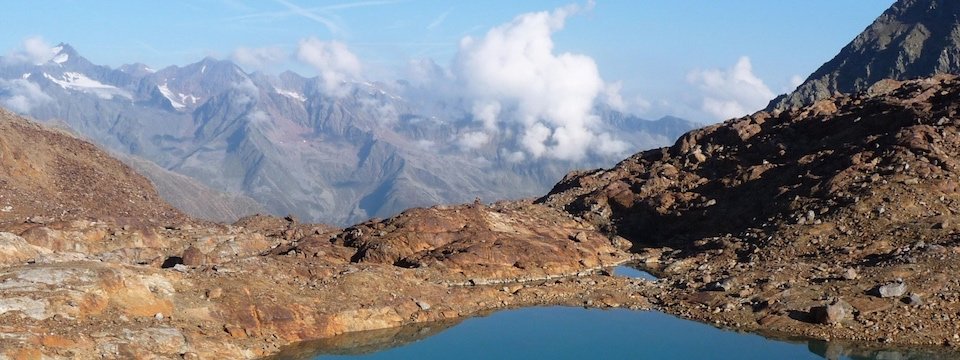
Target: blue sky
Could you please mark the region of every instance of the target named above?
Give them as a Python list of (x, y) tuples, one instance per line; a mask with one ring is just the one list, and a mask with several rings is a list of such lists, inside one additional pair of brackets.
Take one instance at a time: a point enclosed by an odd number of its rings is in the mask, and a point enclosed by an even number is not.
[[(391, 0), (350, 2), (291, 0), (258, 1), (220, 0), (174, 1), (32, 1), (9, 2), (0, 16), (4, 29), (0, 36), (0, 51), (15, 52), (26, 38), (39, 36), (49, 43), (68, 42), (93, 62), (114, 66), (139, 61), (155, 67), (195, 62), (205, 56), (234, 59), (239, 48), (293, 53), (303, 39), (337, 40), (348, 47), (363, 64), (363, 76), (377, 81), (398, 78), (409, 60), (428, 58), (443, 66), (449, 66), (464, 36), (483, 37), (486, 32), (525, 13), (555, 10), (576, 1), (481, 1)], [(805, 77), (832, 56), (892, 4), (893, 0), (684, 0), (597, 0), (593, 7), (568, 17), (564, 27), (552, 34), (555, 53), (569, 52), (592, 57), (605, 83), (619, 83), (621, 95), (632, 111), (652, 117), (670, 113), (706, 121), (720, 120), (717, 113), (705, 110), (700, 101), (714, 93), (736, 90), (715, 82), (732, 79), (737, 65), (758, 80), (773, 94), (788, 91), (796, 76)], [(293, 57), (279, 56), (258, 68), (269, 72), (290, 68), (311, 76), (319, 71), (297, 62)]]

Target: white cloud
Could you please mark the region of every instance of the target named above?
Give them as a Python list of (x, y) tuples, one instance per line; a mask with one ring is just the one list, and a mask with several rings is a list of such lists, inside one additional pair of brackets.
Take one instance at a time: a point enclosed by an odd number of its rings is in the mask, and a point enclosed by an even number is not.
[(25, 79), (20, 79), (8, 80), (0, 79), (0, 105), (1, 105), (15, 112), (23, 114), (27, 113), (35, 107), (52, 101), (51, 97), (42, 91), (38, 85)]
[(390, 124), (398, 122), (400, 117), (400, 111), (392, 103), (373, 98), (362, 98), (357, 101), (365, 112), (371, 115), (374, 119), (382, 124)]
[(48, 44), (42, 37), (35, 36), (24, 39), (20, 49), (8, 54), (4, 57), (4, 61), (8, 63), (20, 63), (41, 64), (51, 60), (56, 54), (54, 47)]
[(805, 79), (800, 75), (793, 75), (790, 79), (790, 83), (791, 89), (790, 87), (789, 91), (792, 91), (797, 88), (804, 83)]
[(359, 77), (362, 69), (361, 63), (355, 54), (350, 51), (345, 44), (338, 41), (324, 41), (314, 38), (309, 38), (300, 41), (297, 52), (297, 58), (304, 63), (316, 69), (324, 83), (324, 88), (329, 94), (337, 96), (345, 95), (347, 89), (344, 85), (345, 81)]
[(258, 126), (263, 127), (269, 127), (273, 125), (271, 119), (267, 113), (261, 110), (256, 110), (246, 116), (249, 124)]
[(502, 110), (501, 103), (494, 100), (489, 100), (487, 101), (475, 101), (473, 105), (472, 113), (476, 120), (480, 120), (483, 124), (485, 129), (496, 132), (498, 119)]
[(520, 135), (519, 144), (532, 158), (549, 157), (567, 160), (579, 160), (588, 154), (609, 151), (608, 144), (602, 142), (613, 139), (598, 132), (598, 118), (591, 113), (598, 98), (623, 106), (616, 84), (608, 85), (601, 78), (595, 61), (588, 56), (569, 53), (554, 54), (553, 34), (563, 28), (568, 17), (583, 10), (579, 6), (571, 5), (548, 12), (539, 12), (520, 15), (508, 23), (495, 27), (478, 39), (469, 37), (462, 39), (453, 67), (454, 76), (461, 82), (466, 96), (472, 104), (473, 117), (482, 123), (487, 131), (516, 128)]
[(421, 139), (421, 140), (416, 141), (416, 145), (420, 148), (424, 150), (429, 150), (433, 149), (436, 145), (437, 144), (433, 141), (425, 139)]
[(622, 82), (616, 82), (607, 84), (602, 93), (603, 102), (607, 104), (614, 109), (619, 111), (623, 111), (626, 109), (627, 105), (620, 93), (622, 86)]
[(270, 47), (254, 48), (240, 47), (235, 50), (231, 57), (235, 62), (248, 71), (255, 70), (262, 70), (281, 63), (290, 57), (284, 49), (277, 47)]
[(458, 142), (461, 147), (468, 149), (476, 149), (482, 147), (490, 141), (490, 135), (484, 132), (480, 131), (470, 132), (461, 135)]
[(717, 69), (692, 71), (688, 75), (688, 81), (698, 87), (702, 93), (702, 110), (720, 120), (742, 116), (764, 107), (775, 95), (760, 78), (753, 74), (750, 58), (743, 55), (733, 67), (725, 70)]
[[(655, 106), (652, 102), (640, 95), (634, 95), (633, 100), (625, 104), (626, 111), (638, 114), (644, 114), (650, 111)], [(669, 105), (664, 103), (661, 105)]]
[(257, 102), (260, 96), (260, 90), (248, 77), (242, 80), (231, 84), (232, 89), (236, 91), (238, 96), (236, 102), (237, 106), (248, 106)]
[(527, 158), (523, 151), (509, 151), (503, 150), (505, 151), (501, 151), (501, 156), (505, 158), (508, 162), (513, 163), (518, 163), (523, 161)]

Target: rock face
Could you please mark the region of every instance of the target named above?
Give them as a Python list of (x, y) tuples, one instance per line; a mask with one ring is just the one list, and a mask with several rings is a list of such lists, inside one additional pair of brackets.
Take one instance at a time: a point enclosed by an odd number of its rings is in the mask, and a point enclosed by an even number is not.
[[(444, 281), (456, 283), (491, 283), (538, 279), (588, 272), (623, 261), (621, 249), (615, 248), (611, 240), (586, 222), (570, 219), (564, 214), (551, 208), (520, 202), (503, 202), (489, 207), (479, 204), (445, 208), (413, 209), (388, 220), (366, 222), (347, 229), (334, 240), (334, 244), (343, 244), (358, 250), (350, 259), (363, 263), (395, 264), (406, 268), (444, 268)], [(313, 244), (300, 245), (305, 249), (311, 248)]]
[(885, 79), (905, 80), (928, 77), (938, 74), (960, 74), (960, 4), (952, 0), (899, 0), (849, 44), (833, 59), (822, 66), (792, 93), (778, 98), (770, 103), (768, 110), (789, 108), (812, 104), (818, 101), (841, 93), (850, 94), (864, 91), (876, 82)]
[(813, 106), (775, 115), (763, 112), (690, 132), (671, 147), (638, 153), (609, 170), (571, 173), (539, 202), (564, 209), (642, 245), (690, 246), (695, 240), (771, 226), (778, 220), (790, 225), (816, 225), (844, 218), (842, 233), (861, 233), (873, 225), (930, 222), (931, 213), (945, 213), (954, 190), (955, 162), (950, 154), (958, 151), (960, 140), (956, 132), (956, 78), (946, 76), (918, 81), (884, 84), (892, 90), (881, 94), (863, 94), (820, 101)]

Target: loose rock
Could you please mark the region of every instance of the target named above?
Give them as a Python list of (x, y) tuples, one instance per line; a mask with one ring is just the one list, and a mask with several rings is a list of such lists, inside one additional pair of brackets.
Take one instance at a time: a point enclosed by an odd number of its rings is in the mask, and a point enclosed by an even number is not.
[(907, 288), (904, 282), (898, 281), (879, 286), (875, 291), (875, 295), (884, 298), (898, 297), (903, 296), (906, 292)]
[(829, 304), (813, 308), (810, 312), (814, 319), (813, 320), (817, 323), (831, 325), (840, 323), (848, 317), (849, 309), (853, 308), (838, 298)]
[(842, 275), (843, 279), (848, 280), (854, 280), (858, 278), (859, 276), (858, 272), (855, 269), (851, 268), (847, 268)]

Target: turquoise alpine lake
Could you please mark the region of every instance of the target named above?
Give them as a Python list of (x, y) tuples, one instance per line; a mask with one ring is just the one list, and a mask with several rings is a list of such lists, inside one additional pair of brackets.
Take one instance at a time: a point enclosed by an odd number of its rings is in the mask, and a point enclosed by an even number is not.
[(537, 307), (509, 310), (450, 323), (421, 324), (402, 328), (355, 333), (291, 347), (273, 358), (278, 359), (791, 359), (936, 359), (958, 358), (956, 353), (942, 353), (945, 349), (921, 350), (887, 349), (860, 345), (798, 339), (790, 340), (774, 340), (758, 335), (731, 331), (653, 311), (635, 311), (623, 309), (604, 310), (568, 307)]

